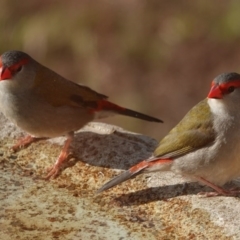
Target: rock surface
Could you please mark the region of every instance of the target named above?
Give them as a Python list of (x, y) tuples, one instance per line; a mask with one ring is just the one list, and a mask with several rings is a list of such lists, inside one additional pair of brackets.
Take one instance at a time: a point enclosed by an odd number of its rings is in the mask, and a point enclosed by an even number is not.
[(57, 178), (46, 182), (37, 177), (46, 175), (46, 169), (52, 165), (60, 152), (64, 138), (40, 141), (16, 153), (11, 152), (10, 148), (18, 138), (24, 134), (0, 115), (1, 136), (0, 157), (0, 180), (1, 184), (0, 199), (0, 239), (90, 239), (131, 239), (135, 240), (144, 239), (240, 239), (240, 203), (239, 198), (231, 197), (220, 197), (204, 198), (197, 195), (198, 192), (211, 190), (196, 183), (185, 184), (182, 178), (171, 173), (141, 175), (99, 195), (94, 194), (96, 190), (104, 183), (124, 169), (144, 158), (149, 157), (158, 143), (149, 137), (125, 131), (121, 128), (101, 123), (91, 123), (77, 133), (73, 144), (69, 162)]

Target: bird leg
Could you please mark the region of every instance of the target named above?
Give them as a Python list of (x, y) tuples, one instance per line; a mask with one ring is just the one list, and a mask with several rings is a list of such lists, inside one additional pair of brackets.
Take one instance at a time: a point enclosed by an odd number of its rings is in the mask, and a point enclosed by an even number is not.
[(236, 195), (240, 194), (240, 190), (227, 190), (212, 183), (205, 179), (201, 177), (197, 177), (197, 180), (203, 183), (216, 191), (217, 192), (201, 192), (198, 194), (203, 195), (207, 197), (220, 196), (238, 196)]
[(21, 149), (22, 148), (24, 148), (28, 146), (32, 143), (40, 140), (44, 139), (46, 138), (37, 138), (30, 135), (28, 135), (24, 137), (18, 140), (18, 141), (12, 148), (13, 151), (15, 152)]
[(49, 172), (46, 177), (43, 178), (46, 180), (47, 180), (51, 178), (55, 178), (59, 172), (63, 163), (68, 161), (67, 157), (68, 159), (69, 148), (74, 136), (74, 134), (73, 132), (69, 132), (68, 135), (67, 140), (65, 142), (60, 154), (58, 158), (52, 167), (48, 170)]

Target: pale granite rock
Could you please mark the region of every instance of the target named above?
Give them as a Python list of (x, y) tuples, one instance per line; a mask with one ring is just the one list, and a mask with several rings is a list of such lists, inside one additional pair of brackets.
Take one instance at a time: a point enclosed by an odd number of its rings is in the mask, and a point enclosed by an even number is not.
[(60, 151), (64, 138), (41, 141), (35, 143), (17, 153), (13, 153), (10, 148), (23, 133), (6, 120), (1, 114), (0, 116), (1, 135), (0, 158), (0, 179), (1, 185), (0, 198), (1, 202), (0, 215), (0, 239), (112, 239), (240, 239), (240, 198), (226, 197), (202, 198), (197, 195), (197, 192), (209, 189), (194, 182), (185, 186), (182, 178), (171, 173), (141, 175), (99, 195), (94, 194), (96, 190), (113, 176), (144, 158), (149, 157), (158, 143), (149, 137), (125, 131), (121, 128), (101, 123), (91, 123), (77, 133), (73, 145), (69, 163), (56, 179), (48, 181), (41, 180), (36, 177), (45, 175), (47, 168), (53, 164)]

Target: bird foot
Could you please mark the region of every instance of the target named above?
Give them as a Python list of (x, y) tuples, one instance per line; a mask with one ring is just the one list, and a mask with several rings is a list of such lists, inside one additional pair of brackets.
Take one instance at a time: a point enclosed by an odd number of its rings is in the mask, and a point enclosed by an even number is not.
[(36, 138), (33, 137), (29, 135), (28, 135), (24, 137), (18, 140), (18, 141), (12, 148), (13, 151), (15, 152), (30, 145), (32, 142), (36, 141)]
[(39, 138), (33, 137), (29, 135), (28, 135), (24, 137), (18, 140), (18, 141), (12, 148), (13, 151), (15, 152), (21, 149), (22, 148), (24, 148), (28, 146), (32, 143), (40, 140), (44, 139), (46, 138)]
[(207, 197), (225, 196), (233, 197), (239, 195), (240, 193), (240, 189), (234, 188), (232, 188), (228, 190), (225, 189), (210, 182), (204, 178), (200, 177), (196, 178), (201, 182), (215, 190), (215, 192), (201, 192), (197, 194), (200, 195)]
[(46, 174), (48, 175), (42, 178), (45, 180), (49, 180), (51, 178), (55, 179), (59, 173), (60, 172), (62, 163), (58, 161), (60, 160), (58, 159), (55, 164), (51, 167), (47, 169), (48, 174)]
[(47, 170), (48, 172), (47, 176), (42, 179), (49, 180), (51, 178), (56, 178), (61, 169), (62, 165), (69, 160), (68, 159), (69, 148), (73, 138), (73, 136), (71, 133), (68, 138), (65, 142), (62, 150), (59, 156), (54, 165)]
[(201, 192), (197, 194), (206, 197), (223, 196), (236, 196), (240, 194), (240, 189), (233, 188), (228, 190), (225, 189), (212, 183), (205, 179), (201, 177), (197, 177), (198, 181), (199, 181), (210, 187), (216, 191), (214, 192)]
[(48, 168), (47, 167), (47, 172), (48, 172), (46, 176), (38, 176), (33, 179), (42, 180), (50, 180), (51, 178), (54, 179), (57, 177), (62, 167), (61, 165), (63, 165), (57, 161), (59, 160), (57, 160), (54, 165)]
[(62, 167), (63, 163), (68, 161), (68, 151), (65, 151), (64, 148), (58, 158), (54, 164), (54, 165), (47, 169), (47, 171), (48, 173), (46, 177), (43, 177), (44, 180), (49, 180), (51, 178), (56, 178), (60, 171)]
[(238, 196), (240, 194), (240, 190), (224, 190), (220, 192), (199, 192), (198, 195), (200, 195), (204, 197), (208, 197), (223, 196)]

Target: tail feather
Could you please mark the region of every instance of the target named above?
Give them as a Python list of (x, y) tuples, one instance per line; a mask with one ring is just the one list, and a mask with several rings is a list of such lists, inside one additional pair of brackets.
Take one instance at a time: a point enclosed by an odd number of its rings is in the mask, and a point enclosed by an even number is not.
[(132, 110), (125, 108), (123, 111), (119, 112), (118, 113), (122, 115), (128, 116), (141, 119), (147, 121), (155, 122), (159, 122), (163, 123), (164, 122), (160, 119), (146, 115)]
[(143, 170), (148, 167), (148, 162), (144, 160), (145, 161), (143, 161), (132, 167), (130, 169), (115, 177), (106, 183), (99, 189), (98, 189), (96, 193), (100, 193), (117, 185), (125, 181), (142, 173)]
[(140, 174), (147, 171), (152, 172), (160, 171), (164, 171), (168, 170), (171, 165), (173, 161), (172, 159), (163, 159), (155, 157), (151, 157), (150, 159), (144, 160), (137, 164), (131, 167), (130, 169), (115, 177), (108, 182), (104, 184), (101, 188), (97, 190), (97, 193), (100, 193), (117, 185), (133, 177), (135, 177)]
[[(97, 102), (97, 107), (90, 111), (94, 113), (104, 111), (108, 111), (123, 115), (131, 117), (137, 118), (148, 121), (157, 122), (163, 122), (163, 121), (157, 118), (146, 115), (139, 112), (135, 111), (125, 108), (119, 106), (108, 101), (104, 100), (101, 100)], [(102, 116), (106, 116), (106, 113), (105, 115)]]

